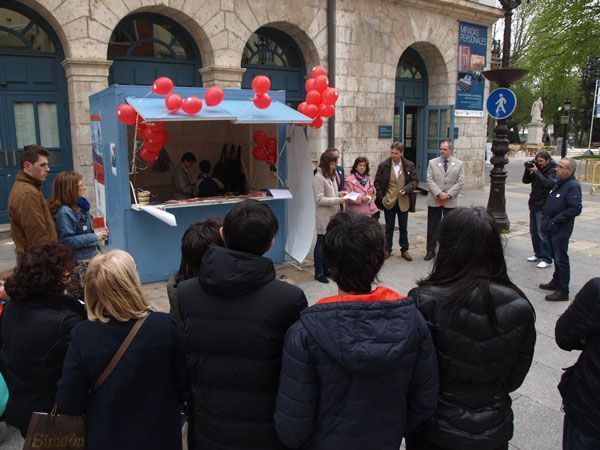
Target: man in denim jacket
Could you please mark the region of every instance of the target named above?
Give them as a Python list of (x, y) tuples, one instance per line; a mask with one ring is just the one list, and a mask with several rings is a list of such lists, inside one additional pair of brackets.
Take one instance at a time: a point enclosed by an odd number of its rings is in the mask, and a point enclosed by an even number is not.
[(550, 244), (551, 255), (555, 263), (555, 269), (552, 280), (548, 283), (539, 285), (540, 289), (555, 291), (544, 298), (548, 301), (567, 301), (569, 296), (570, 267), (568, 253), (569, 239), (572, 233), (575, 219), (582, 211), (582, 197), (581, 188), (574, 176), (576, 169), (576, 160), (563, 157), (557, 166), (556, 174), (558, 181), (549, 193), (543, 211), (541, 231)]

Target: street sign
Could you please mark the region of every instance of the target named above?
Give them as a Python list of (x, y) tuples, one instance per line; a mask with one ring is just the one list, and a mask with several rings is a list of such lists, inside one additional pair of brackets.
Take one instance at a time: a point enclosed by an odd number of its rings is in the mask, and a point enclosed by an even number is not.
[(504, 88), (498, 88), (489, 94), (486, 104), (488, 114), (493, 118), (498, 120), (505, 119), (514, 113), (517, 103), (517, 99), (515, 95), (511, 90)]

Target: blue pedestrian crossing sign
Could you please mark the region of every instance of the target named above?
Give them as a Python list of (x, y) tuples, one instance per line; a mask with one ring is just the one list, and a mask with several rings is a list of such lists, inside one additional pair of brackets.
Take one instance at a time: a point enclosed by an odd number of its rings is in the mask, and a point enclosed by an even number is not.
[(517, 105), (517, 100), (515, 94), (510, 90), (506, 88), (498, 88), (489, 94), (486, 104), (488, 114), (493, 118), (498, 120), (505, 119), (513, 114)]

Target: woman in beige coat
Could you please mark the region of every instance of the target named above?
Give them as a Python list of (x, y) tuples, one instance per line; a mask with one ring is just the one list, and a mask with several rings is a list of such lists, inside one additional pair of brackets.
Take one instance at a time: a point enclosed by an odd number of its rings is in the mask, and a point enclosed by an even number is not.
[(326, 228), (330, 220), (340, 209), (339, 205), (347, 199), (339, 197), (338, 188), (335, 175), (337, 160), (335, 153), (330, 151), (325, 151), (320, 158), (319, 166), (313, 179), (313, 188), (316, 205), (316, 223), (317, 241), (314, 250), (315, 279), (323, 283), (328, 283), (327, 274), (327, 270), (323, 265), (321, 250), (322, 241), (326, 232)]

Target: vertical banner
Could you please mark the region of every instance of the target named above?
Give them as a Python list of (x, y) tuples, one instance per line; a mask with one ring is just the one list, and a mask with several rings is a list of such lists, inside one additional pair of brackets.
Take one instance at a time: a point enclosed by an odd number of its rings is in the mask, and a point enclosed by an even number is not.
[(104, 163), (102, 151), (101, 119), (99, 115), (91, 115), (90, 120), (91, 136), (93, 156), (94, 187), (96, 203), (96, 215), (102, 217), (106, 217), (106, 206), (105, 183)]
[(595, 105), (596, 111), (595, 110), (596, 115), (595, 117), (600, 119), (600, 80), (597, 80), (596, 83), (596, 101)]
[(459, 44), (458, 67), (458, 77), (456, 91), (455, 116), (468, 117), (483, 117), (484, 94), (485, 88), (485, 79), (482, 74), (486, 65), (487, 43), (487, 27), (463, 22), (459, 22)]

